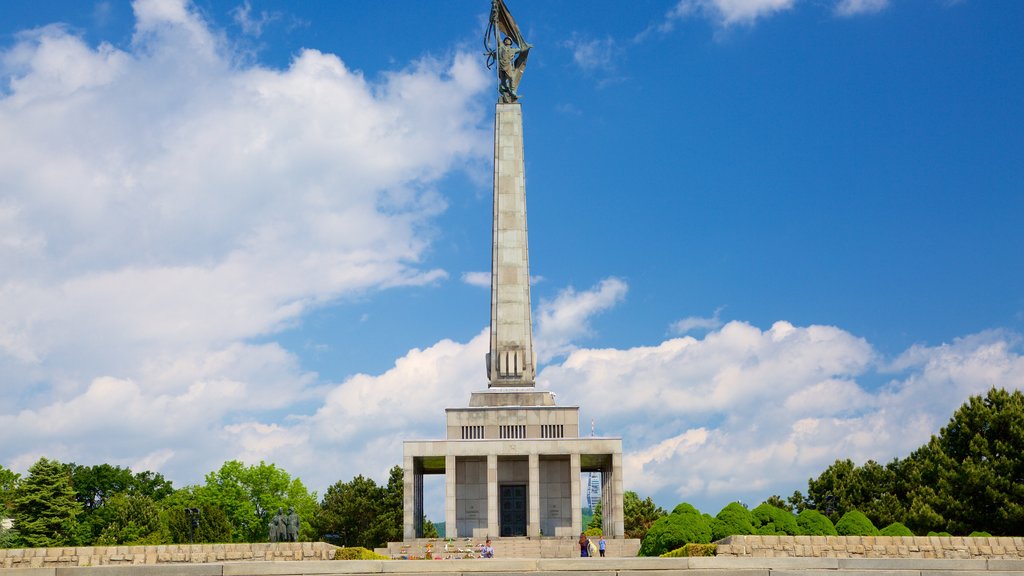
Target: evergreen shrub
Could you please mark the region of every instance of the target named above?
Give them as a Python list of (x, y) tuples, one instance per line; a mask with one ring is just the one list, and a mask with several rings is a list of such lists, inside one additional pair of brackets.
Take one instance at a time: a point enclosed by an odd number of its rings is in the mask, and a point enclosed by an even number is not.
[(813, 509), (805, 509), (796, 516), (796, 519), (801, 535), (824, 536), (833, 536), (838, 535), (835, 526), (829, 518), (818, 511)]
[(684, 546), (660, 555), (662, 557), (681, 557), (704, 556), (715, 556), (717, 552), (717, 544), (703, 544), (691, 543)]
[(737, 502), (732, 502), (724, 507), (716, 516), (711, 523), (712, 535), (712, 540), (717, 541), (729, 536), (738, 535), (749, 535), (755, 532), (751, 512), (741, 504)]
[(763, 503), (751, 511), (755, 533), (762, 535), (796, 535), (800, 532), (799, 527), (793, 514), (787, 511), (767, 503)]
[(855, 510), (851, 510), (842, 516), (835, 526), (838, 535), (845, 536), (875, 536), (879, 535), (879, 531), (867, 517), (859, 511)]
[(344, 547), (336, 550), (334, 560), (390, 560), (388, 557), (362, 547)]
[(603, 535), (603, 530), (600, 528), (587, 528), (584, 533), (587, 537), (599, 537)]
[(670, 514), (659, 519), (651, 526), (642, 542), (639, 552), (639, 556), (657, 556), (690, 543), (708, 544), (711, 540), (711, 530), (705, 517), (692, 506), (686, 503), (681, 503)]
[(914, 536), (913, 532), (903, 524), (899, 522), (895, 522), (883, 528), (880, 532), (880, 536)]
[(973, 538), (980, 537), (993, 537), (991, 536), (993, 535), (988, 532), (984, 531), (975, 531), (968, 535)]

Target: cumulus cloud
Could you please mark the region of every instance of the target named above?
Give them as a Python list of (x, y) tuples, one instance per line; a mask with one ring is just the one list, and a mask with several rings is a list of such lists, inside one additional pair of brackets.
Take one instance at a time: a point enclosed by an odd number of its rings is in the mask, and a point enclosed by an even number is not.
[[(1024, 360), (1019, 351), (1020, 338), (1004, 333), (984, 333), (936, 347), (916, 346), (893, 361), (883, 361), (866, 341), (832, 326), (797, 327), (781, 321), (764, 331), (743, 322), (731, 322), (699, 339), (688, 337), (667, 340), (656, 346), (617, 350), (576, 350), (560, 364), (547, 367), (540, 376), (544, 386), (577, 400), (586, 419), (594, 418), (608, 434), (624, 437), (626, 486), (671, 505), (684, 499), (713, 514), (730, 500), (739, 499), (755, 504), (773, 493), (786, 494), (806, 487), (806, 480), (838, 458), (850, 458), (859, 463), (872, 459), (883, 462), (909, 454), (948, 421), (954, 410), (970, 396), (984, 393), (990, 386), (1024, 389)], [(870, 388), (864, 383), (879, 374), (899, 374), (883, 386)]]
[(626, 282), (617, 278), (607, 278), (587, 291), (579, 292), (568, 286), (558, 294), (554, 300), (542, 300), (537, 308), (536, 317), (536, 343), (537, 355), (542, 362), (559, 355), (565, 354), (575, 348), (574, 340), (591, 335), (590, 320), (593, 316), (614, 306), (625, 298), (628, 287)]
[[(297, 323), (308, 311), (347, 295), (436, 281), (447, 272), (422, 266), (422, 255), (431, 243), (430, 223), (446, 206), (433, 184), (447, 173), (483, 161), (489, 142), (480, 95), (488, 83), (475, 54), (459, 53), (444, 61), (426, 59), (370, 80), (334, 55), (305, 49), (283, 70), (243, 64), (229, 42), (185, 0), (140, 0), (134, 3), (135, 30), (129, 47), (91, 46), (63, 26), (24, 31), (0, 56), (0, 248), (0, 376), (13, 403), (0, 410), (0, 424), (11, 432), (0, 451), (3, 462), (20, 462), (43, 453), (60, 459), (84, 454), (113, 463), (149, 462), (180, 469), (237, 456), (294, 444), (289, 427), (266, 424), (260, 417), (322, 394), (322, 385), (278, 344), (250, 344)], [(114, 440), (96, 447), (90, 439), (109, 432)], [(212, 436), (226, 440), (213, 449), (201, 447)], [(254, 16), (245, 8), (234, 15), (252, 24)]]

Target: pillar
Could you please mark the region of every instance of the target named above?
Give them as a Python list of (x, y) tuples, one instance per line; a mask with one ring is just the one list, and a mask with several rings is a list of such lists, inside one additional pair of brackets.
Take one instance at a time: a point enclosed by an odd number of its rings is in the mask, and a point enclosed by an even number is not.
[(462, 536), (458, 534), (457, 521), (457, 478), (456, 457), (453, 455), (445, 455), (445, 524), (446, 536), (451, 537)]
[(572, 522), (573, 534), (577, 535), (583, 531), (582, 526), (582, 508), (580, 483), (581, 479), (581, 465), (579, 452), (573, 452), (570, 456), (570, 488), (572, 512)]
[(409, 540), (416, 537), (416, 515), (417, 503), (422, 510), (422, 490), (419, 494), (419, 502), (417, 502), (417, 495), (415, 489), (415, 479), (416, 473), (413, 456), (404, 456), (403, 461), (403, 540)]
[(488, 535), (493, 538), (500, 534), (499, 518), (498, 485), (498, 462), (497, 455), (493, 454), (487, 454), (487, 525)]
[(532, 538), (536, 537), (540, 537), (541, 528), (540, 499), (540, 486), (539, 455), (535, 453), (528, 454), (528, 462), (529, 474), (527, 500), (528, 500), (527, 529), (527, 536)]

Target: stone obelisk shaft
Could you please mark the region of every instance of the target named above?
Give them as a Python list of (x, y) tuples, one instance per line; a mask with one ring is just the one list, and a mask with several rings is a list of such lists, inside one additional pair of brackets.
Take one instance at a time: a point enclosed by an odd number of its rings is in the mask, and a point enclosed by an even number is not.
[(500, 104), (496, 106), (494, 141), (494, 181), (492, 245), (491, 312), (490, 350), (487, 359), (490, 387), (533, 387), (535, 382), (535, 359), (533, 350), (527, 231), (522, 114), (520, 104)]

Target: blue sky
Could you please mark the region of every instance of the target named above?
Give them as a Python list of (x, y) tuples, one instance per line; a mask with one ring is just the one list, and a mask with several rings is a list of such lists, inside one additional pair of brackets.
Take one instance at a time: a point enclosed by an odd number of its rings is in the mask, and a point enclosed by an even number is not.
[[(711, 514), (733, 499), (755, 504), (772, 493), (791, 494), (837, 458), (886, 460), (905, 456), (939, 429), (963, 401), (994, 386), (1024, 389), (1024, 231), (1024, 4), (973, 0), (691, 0), (632, 3), (508, 0), (532, 52), (522, 84), (531, 258), (540, 386), (551, 389), (603, 435), (624, 437), (627, 486), (669, 508), (684, 500)], [(161, 471), (180, 485), (197, 482), (227, 459), (274, 461), (318, 491), (360, 473), (381, 480), (401, 458), (401, 440), (441, 437), (445, 407), (463, 405), (484, 386), (490, 243), (491, 136), (495, 82), (481, 55), (488, 1), (323, 2), (142, 0), (130, 2), (5, 2), (0, 15), (0, 408), (0, 464), (22, 472), (41, 455), (85, 464), (106, 462)]]

